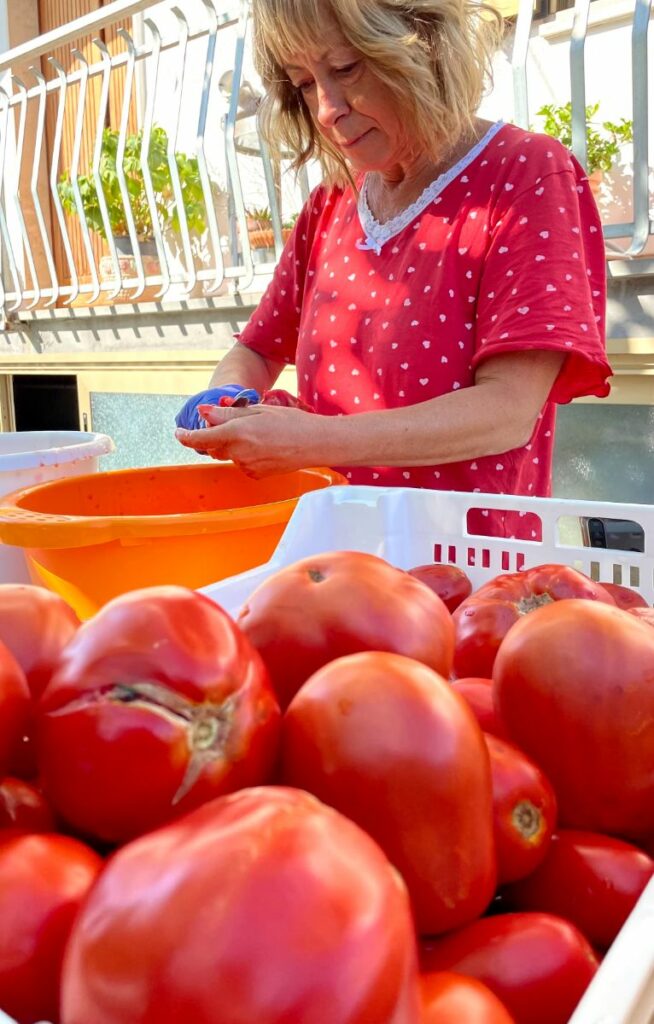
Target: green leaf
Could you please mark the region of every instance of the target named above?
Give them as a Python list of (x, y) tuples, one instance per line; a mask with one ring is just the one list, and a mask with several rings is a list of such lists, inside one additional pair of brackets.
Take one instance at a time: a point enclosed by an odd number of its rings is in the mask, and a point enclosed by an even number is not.
[[(594, 119), (598, 113), (600, 104), (596, 103), (586, 107), (587, 137), (587, 169), (589, 174), (598, 169), (609, 171), (619, 155), (619, 145), (633, 141), (633, 122), (623, 117), (618, 123), (605, 121), (600, 124), (594, 123)], [(569, 102), (561, 106), (546, 104), (537, 111), (538, 116), (544, 118), (543, 131), (547, 134), (556, 138), (568, 148), (572, 148), (572, 104)]]
[[(162, 227), (169, 225), (179, 231), (179, 221), (168, 160), (168, 135), (163, 127), (156, 125), (152, 128), (146, 161), (150, 170), (157, 217)], [(143, 132), (139, 131), (128, 135), (125, 141), (123, 168), (133, 216), (139, 237), (145, 240), (153, 237), (152, 217), (146, 192), (141, 155), (143, 144)], [(119, 235), (127, 233), (125, 213), (117, 168), (119, 133), (116, 129), (104, 128), (99, 166), (99, 175), (113, 233)], [(206, 212), (197, 156), (177, 152), (175, 158), (181, 185), (183, 203), (190, 229), (201, 235), (206, 229)], [(90, 229), (105, 237), (105, 232), (95, 179), (90, 173), (77, 178), (84, 215)], [(64, 169), (56, 186), (64, 209), (69, 214), (78, 214), (69, 171)]]

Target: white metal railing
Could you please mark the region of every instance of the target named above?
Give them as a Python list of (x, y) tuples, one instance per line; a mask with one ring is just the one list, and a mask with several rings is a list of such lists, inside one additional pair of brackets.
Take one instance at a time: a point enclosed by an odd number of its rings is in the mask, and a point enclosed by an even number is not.
[[(98, 33), (154, 6), (153, 0), (118, 0), (0, 56), (0, 305), (5, 315), (58, 305), (110, 304), (119, 296), (133, 302), (154, 297), (189, 295), (201, 284), (203, 296), (215, 295), (226, 283), (241, 291), (250, 287), (255, 275), (269, 273), (282, 250), (283, 241), (279, 194), (279, 168), (274, 167), (250, 109), (243, 110), (240, 99), (248, 17), (247, 0), (227, 11), (214, 0), (197, 0), (202, 25), (192, 32), (187, 15), (178, 7), (170, 7), (176, 30), (164, 41), (156, 22), (145, 16), (140, 41), (122, 26), (117, 32), (127, 48), (112, 54)], [(249, 238), (239, 153), (238, 123), (247, 117), (251, 123), (255, 150), (260, 160), (271, 216), (272, 245), (268, 259), (255, 264)], [(122, 74), (120, 121), (114, 132), (115, 168), (119, 198), (112, 197), (124, 213), (123, 240), (115, 239), (103, 177), (109, 98), (116, 74)], [(124, 166), (130, 119), (137, 99), (141, 174), (147, 209), (145, 216), (156, 258), (146, 257), (130, 197), (131, 181)], [(189, 118), (195, 118), (194, 144), (190, 156), (202, 198), (201, 255), (188, 213), (188, 199), (179, 173), (180, 125), (188, 129)], [(168, 212), (164, 208), (150, 166), (164, 54), (168, 54), (166, 89)], [(206, 146), (218, 138), (227, 175), (227, 234), (221, 234), (216, 211), (216, 183), (211, 174)], [(222, 58), (229, 52), (229, 89), (216, 82), (216, 49), (220, 42)], [(62, 144), (65, 124), (74, 124), (69, 163), (63, 167)], [(95, 240), (85, 204), (90, 186), (96, 190)], [(70, 43), (73, 63), (67, 71), (51, 52)], [(173, 210), (177, 253), (174, 259), (165, 228)], [(78, 49), (80, 39), (92, 37), (94, 58)], [(68, 218), (62, 200), (62, 172), (67, 172), (68, 192)], [(31, 81), (22, 81), (14, 69), (28, 64)], [(300, 177), (301, 196), (309, 195), (306, 175)], [(71, 223), (78, 224), (77, 247), (72, 243)], [(92, 155), (83, 167), (83, 141)], [(50, 133), (45, 132), (48, 104), (50, 108)], [(26, 129), (29, 124), (32, 146), (26, 147)], [(98, 240), (98, 233), (105, 237), (104, 256)], [(44, 73), (45, 65), (56, 73), (48, 79)], [(200, 76), (198, 58), (204, 63)]]
[[(649, 104), (651, 92), (648, 63), (648, 30), (653, 0), (635, 0), (631, 33), (633, 136), (632, 221), (608, 224), (603, 227), (605, 240), (628, 238), (628, 243), (624, 250), (608, 252), (609, 258), (630, 259), (643, 253), (654, 227), (650, 214), (649, 169)], [(572, 115), (572, 150), (583, 166), (587, 162), (585, 49), (591, 0), (575, 0), (570, 50), (570, 72)], [(529, 112), (527, 74), (527, 65), (534, 13), (534, 0), (520, 0), (515, 32), (512, 60), (516, 122), (523, 127), (529, 127)]]
[[(196, 7), (197, 27), (179, 7), (150, 0), (119, 0), (0, 56), (0, 317), (58, 306), (74, 306), (200, 295), (210, 297), (227, 288), (245, 292), (258, 275), (269, 275), (283, 248), (283, 222), (280, 204), (280, 168), (273, 163), (256, 125), (256, 99), (243, 75), (247, 51), (248, 0), (177, 0)], [(634, 135), (633, 220), (604, 226), (605, 239), (630, 238), (622, 257), (630, 258), (642, 253), (653, 231), (648, 188), (648, 91), (647, 30), (653, 0), (635, 0), (632, 34), (632, 80)], [(574, 151), (583, 163), (586, 155), (584, 50), (590, 0), (576, 0), (570, 55)], [(243, 174), (243, 154), (256, 155), (268, 202), (272, 245), (261, 263), (250, 241)], [(533, 22), (533, 0), (520, 0), (512, 57), (516, 122), (528, 127), (527, 63)], [(102, 177), (106, 128), (111, 92), (118, 94), (119, 116), (115, 111), (115, 202), (124, 211), (123, 238), (115, 239)], [(133, 183), (124, 167), (134, 117), (139, 128), (139, 158), (151, 253), (142, 252), (142, 224), (138, 224), (129, 196)], [(162, 99), (165, 95), (167, 213), (148, 157), (156, 140)], [(191, 153), (202, 210), (201, 231), (188, 215), (185, 182), (180, 175), (179, 153), (185, 147)], [(218, 150), (226, 181), (224, 225), (219, 223), (214, 162)], [(117, 29), (126, 49), (112, 53), (100, 33), (126, 20), (131, 29)], [(81, 182), (97, 195), (96, 220), (89, 224)], [(70, 45), (72, 61), (66, 70), (52, 53)], [(163, 39), (158, 23), (163, 8), (172, 27)], [(68, 216), (63, 206), (62, 173), (68, 172)], [(299, 177), (298, 199), (308, 196), (308, 181), (305, 173)], [(217, 54), (228, 71), (218, 75)], [(176, 219), (171, 242), (171, 209)]]

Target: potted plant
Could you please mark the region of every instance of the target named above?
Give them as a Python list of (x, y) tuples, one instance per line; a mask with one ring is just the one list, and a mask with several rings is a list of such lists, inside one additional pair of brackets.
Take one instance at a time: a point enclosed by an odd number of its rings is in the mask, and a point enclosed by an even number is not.
[(249, 240), (252, 251), (252, 258), (254, 263), (261, 263), (274, 262), (276, 256), (274, 244), (274, 236), (272, 224), (272, 214), (268, 207), (257, 208), (253, 207), (246, 210), (248, 233)]
[[(619, 155), (621, 145), (633, 141), (633, 122), (625, 118), (616, 123), (607, 120), (600, 122), (594, 120), (599, 110), (599, 103), (586, 107), (587, 132), (586, 136), (587, 152), (587, 170), (592, 191), (597, 195), (605, 172), (609, 171)], [(572, 104), (569, 102), (561, 106), (546, 104), (537, 111), (537, 115), (544, 118), (543, 130), (547, 134), (559, 140), (568, 148), (572, 149)]]
[[(104, 128), (99, 170), (111, 231), (119, 256), (121, 276), (134, 276), (135, 263), (117, 171), (118, 130)], [(142, 131), (127, 135), (123, 165), (139, 247), (146, 275), (159, 272), (151, 213), (146, 191), (141, 160)], [(168, 138), (165, 129), (155, 126), (152, 131), (148, 154), (148, 164), (151, 174), (157, 214), (161, 228), (178, 234), (180, 225), (178, 205), (175, 198), (168, 160)], [(206, 212), (197, 158), (176, 152), (175, 157), (181, 185), (184, 208), (190, 232), (200, 236), (206, 229)], [(107, 235), (94, 177), (88, 173), (77, 178), (85, 219), (90, 229), (106, 239)], [(70, 174), (67, 170), (59, 178), (58, 190), (65, 212), (78, 215)], [(101, 276), (110, 282), (114, 275), (113, 260), (108, 256), (102, 256), (100, 263)]]
[[(250, 245), (253, 250), (253, 258), (255, 262), (274, 260), (275, 256), (274, 245), (274, 236), (272, 224), (272, 215), (269, 207), (259, 208), (253, 207), (246, 210), (248, 233)], [(282, 238), (285, 243), (291, 233), (298, 214), (294, 214), (282, 223)]]

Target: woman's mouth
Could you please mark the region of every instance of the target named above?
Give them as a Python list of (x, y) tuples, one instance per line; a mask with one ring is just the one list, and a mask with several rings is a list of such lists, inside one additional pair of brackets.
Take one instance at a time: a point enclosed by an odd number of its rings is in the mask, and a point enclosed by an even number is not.
[(367, 136), (372, 129), (370, 129), (349, 141), (343, 141), (338, 144), (343, 149), (347, 149), (351, 148), (355, 146)]

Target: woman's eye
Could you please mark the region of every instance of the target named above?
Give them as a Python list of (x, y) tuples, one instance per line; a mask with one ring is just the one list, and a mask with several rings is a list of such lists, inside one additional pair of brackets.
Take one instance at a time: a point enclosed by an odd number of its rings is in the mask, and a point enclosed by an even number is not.
[(354, 71), (358, 66), (358, 62), (354, 62), (352, 63), (335, 69), (338, 74), (342, 74), (346, 75)]
[(313, 81), (300, 82), (296, 87), (300, 92), (304, 93), (308, 91), (313, 85)]

